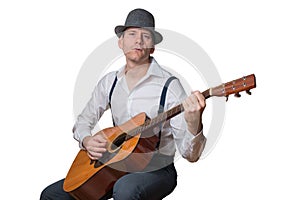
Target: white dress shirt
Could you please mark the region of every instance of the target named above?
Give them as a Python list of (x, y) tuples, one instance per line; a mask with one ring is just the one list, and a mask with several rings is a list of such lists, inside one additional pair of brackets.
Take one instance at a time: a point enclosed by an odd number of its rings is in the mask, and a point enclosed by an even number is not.
[[(120, 125), (126, 122), (133, 117), (144, 111), (149, 118), (153, 118), (157, 116), (159, 106), (160, 96), (164, 85), (167, 80), (172, 74), (164, 69), (156, 62), (154, 58), (151, 58), (151, 63), (146, 74), (135, 86), (131, 91), (128, 90), (124, 72), (125, 67), (123, 67), (117, 72), (111, 72), (107, 74), (99, 81), (92, 94), (91, 98), (82, 112), (78, 117), (73, 129), (74, 137), (79, 142), (81, 149), (83, 140), (86, 136), (90, 136), (92, 130), (99, 120), (102, 115), (109, 107), (109, 93), (116, 75), (118, 79), (112, 95), (111, 102), (112, 115), (116, 125)], [(205, 138), (202, 133), (202, 131), (195, 136), (187, 130), (187, 126), (182, 113), (165, 122), (161, 134), (161, 139), (159, 148), (159, 152), (166, 155), (174, 156), (176, 149), (175, 144), (183, 157), (190, 161), (194, 161), (198, 160), (205, 144)], [(165, 107), (165, 111), (181, 103), (187, 96), (179, 80), (175, 79), (169, 85), (166, 97)], [(154, 131), (158, 132), (156, 128)]]

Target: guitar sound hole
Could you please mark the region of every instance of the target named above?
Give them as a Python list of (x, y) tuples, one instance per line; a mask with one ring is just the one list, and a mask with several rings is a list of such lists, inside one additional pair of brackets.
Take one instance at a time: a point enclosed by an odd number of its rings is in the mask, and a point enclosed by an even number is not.
[(118, 148), (123, 144), (125, 140), (127, 135), (126, 133), (123, 133), (117, 137), (112, 143), (111, 149), (114, 150)]

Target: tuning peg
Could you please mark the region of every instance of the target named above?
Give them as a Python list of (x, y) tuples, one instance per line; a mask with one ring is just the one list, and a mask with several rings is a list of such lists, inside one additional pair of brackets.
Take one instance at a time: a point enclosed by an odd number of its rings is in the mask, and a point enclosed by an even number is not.
[(234, 96), (239, 98), (240, 97), (242, 96), (238, 93), (234, 93), (236, 94)]
[(248, 95), (252, 95), (251, 94), (250, 90), (246, 90), (246, 92)]

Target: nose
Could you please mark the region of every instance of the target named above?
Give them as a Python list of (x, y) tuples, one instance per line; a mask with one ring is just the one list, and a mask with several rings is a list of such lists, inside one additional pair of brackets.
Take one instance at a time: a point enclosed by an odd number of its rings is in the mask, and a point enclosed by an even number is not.
[(138, 33), (136, 36), (136, 43), (141, 44), (143, 44), (144, 40), (143, 42), (143, 37), (142, 33)]

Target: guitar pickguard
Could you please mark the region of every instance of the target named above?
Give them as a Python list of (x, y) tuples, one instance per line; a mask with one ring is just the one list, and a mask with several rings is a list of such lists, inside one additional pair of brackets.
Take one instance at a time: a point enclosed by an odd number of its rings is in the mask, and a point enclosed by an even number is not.
[(91, 164), (90, 162), (91, 165), (94, 164), (94, 168), (98, 168), (102, 166), (102, 165), (110, 160), (117, 155), (120, 150), (120, 149), (119, 147), (116, 151), (112, 152), (113, 153), (106, 151), (108, 152), (103, 153), (103, 156), (98, 160), (91, 160)]

